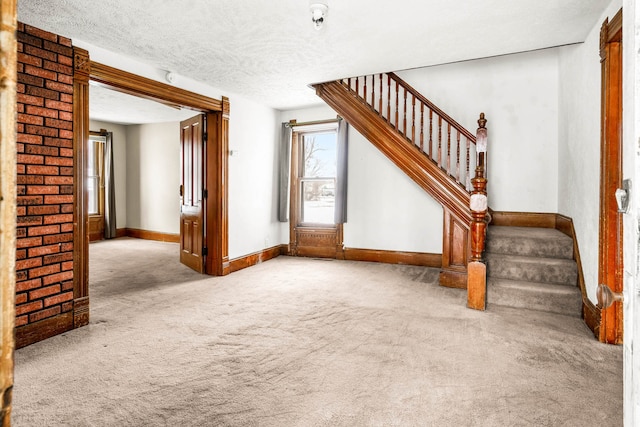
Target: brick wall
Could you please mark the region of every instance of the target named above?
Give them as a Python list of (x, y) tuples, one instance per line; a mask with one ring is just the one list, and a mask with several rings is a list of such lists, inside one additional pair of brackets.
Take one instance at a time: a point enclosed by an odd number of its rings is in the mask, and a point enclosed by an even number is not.
[(73, 99), (73, 53), (70, 40), (23, 24), (18, 24), (17, 147), (17, 233), (16, 326), (20, 327), (73, 310), (73, 119), (72, 115)]

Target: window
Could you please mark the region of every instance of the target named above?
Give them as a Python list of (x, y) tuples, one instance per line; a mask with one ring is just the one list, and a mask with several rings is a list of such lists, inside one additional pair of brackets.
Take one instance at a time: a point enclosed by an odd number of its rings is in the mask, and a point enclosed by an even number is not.
[(88, 200), (88, 215), (102, 215), (104, 211), (104, 156), (106, 140), (106, 136), (92, 135), (89, 138), (87, 158), (87, 178)]
[(302, 224), (334, 224), (336, 195), (337, 151), (337, 135), (335, 130), (301, 134), (299, 180), (300, 213), (298, 221)]

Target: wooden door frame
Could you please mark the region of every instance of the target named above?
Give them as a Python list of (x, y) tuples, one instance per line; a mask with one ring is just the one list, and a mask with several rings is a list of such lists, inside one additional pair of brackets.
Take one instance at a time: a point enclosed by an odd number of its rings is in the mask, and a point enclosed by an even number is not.
[(74, 87), (73, 106), (74, 128), (74, 327), (86, 325), (89, 321), (88, 269), (89, 242), (88, 237), (88, 216), (87, 191), (85, 183), (86, 149), (89, 133), (89, 81), (120, 92), (144, 98), (175, 107), (182, 107), (205, 113), (207, 120), (207, 158), (205, 164), (205, 186), (209, 193), (205, 206), (205, 240), (208, 250), (205, 265), (205, 273), (213, 275), (224, 275), (229, 273), (228, 240), (228, 137), (230, 104), (227, 97), (218, 100), (98, 63), (90, 60), (88, 51), (74, 46)]
[[(601, 75), (601, 135), (599, 245), (598, 283), (606, 284), (615, 292), (623, 292), (623, 219), (618, 210), (614, 191), (622, 186), (622, 9), (610, 21), (607, 17), (601, 28), (600, 39)], [(600, 341), (613, 344), (621, 344), (623, 340), (623, 306), (621, 302), (616, 302), (611, 307), (601, 310), (600, 325), (598, 336)]]

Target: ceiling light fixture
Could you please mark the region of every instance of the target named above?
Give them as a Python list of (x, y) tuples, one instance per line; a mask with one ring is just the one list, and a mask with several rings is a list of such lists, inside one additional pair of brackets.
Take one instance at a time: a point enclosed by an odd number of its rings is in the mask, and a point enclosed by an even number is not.
[(310, 9), (312, 16), (312, 21), (316, 30), (322, 29), (326, 15), (328, 11), (328, 5), (321, 3), (314, 3), (310, 5)]

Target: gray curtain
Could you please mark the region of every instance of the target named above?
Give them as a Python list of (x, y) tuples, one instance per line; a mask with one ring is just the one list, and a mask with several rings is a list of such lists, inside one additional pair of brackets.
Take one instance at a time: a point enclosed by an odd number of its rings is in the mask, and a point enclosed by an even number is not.
[(105, 221), (104, 236), (107, 239), (116, 238), (116, 221), (115, 198), (114, 173), (113, 166), (113, 132), (107, 132), (106, 137), (104, 162), (105, 172), (105, 206), (104, 217)]
[(290, 180), (291, 156), (291, 146), (292, 130), (288, 123), (282, 123), (280, 147), (279, 188), (278, 215), (278, 220), (281, 222), (288, 222), (289, 210)]
[(347, 222), (347, 194), (348, 160), (348, 124), (344, 119), (340, 119), (338, 123), (337, 142), (337, 177), (336, 188), (335, 223), (338, 224)]

